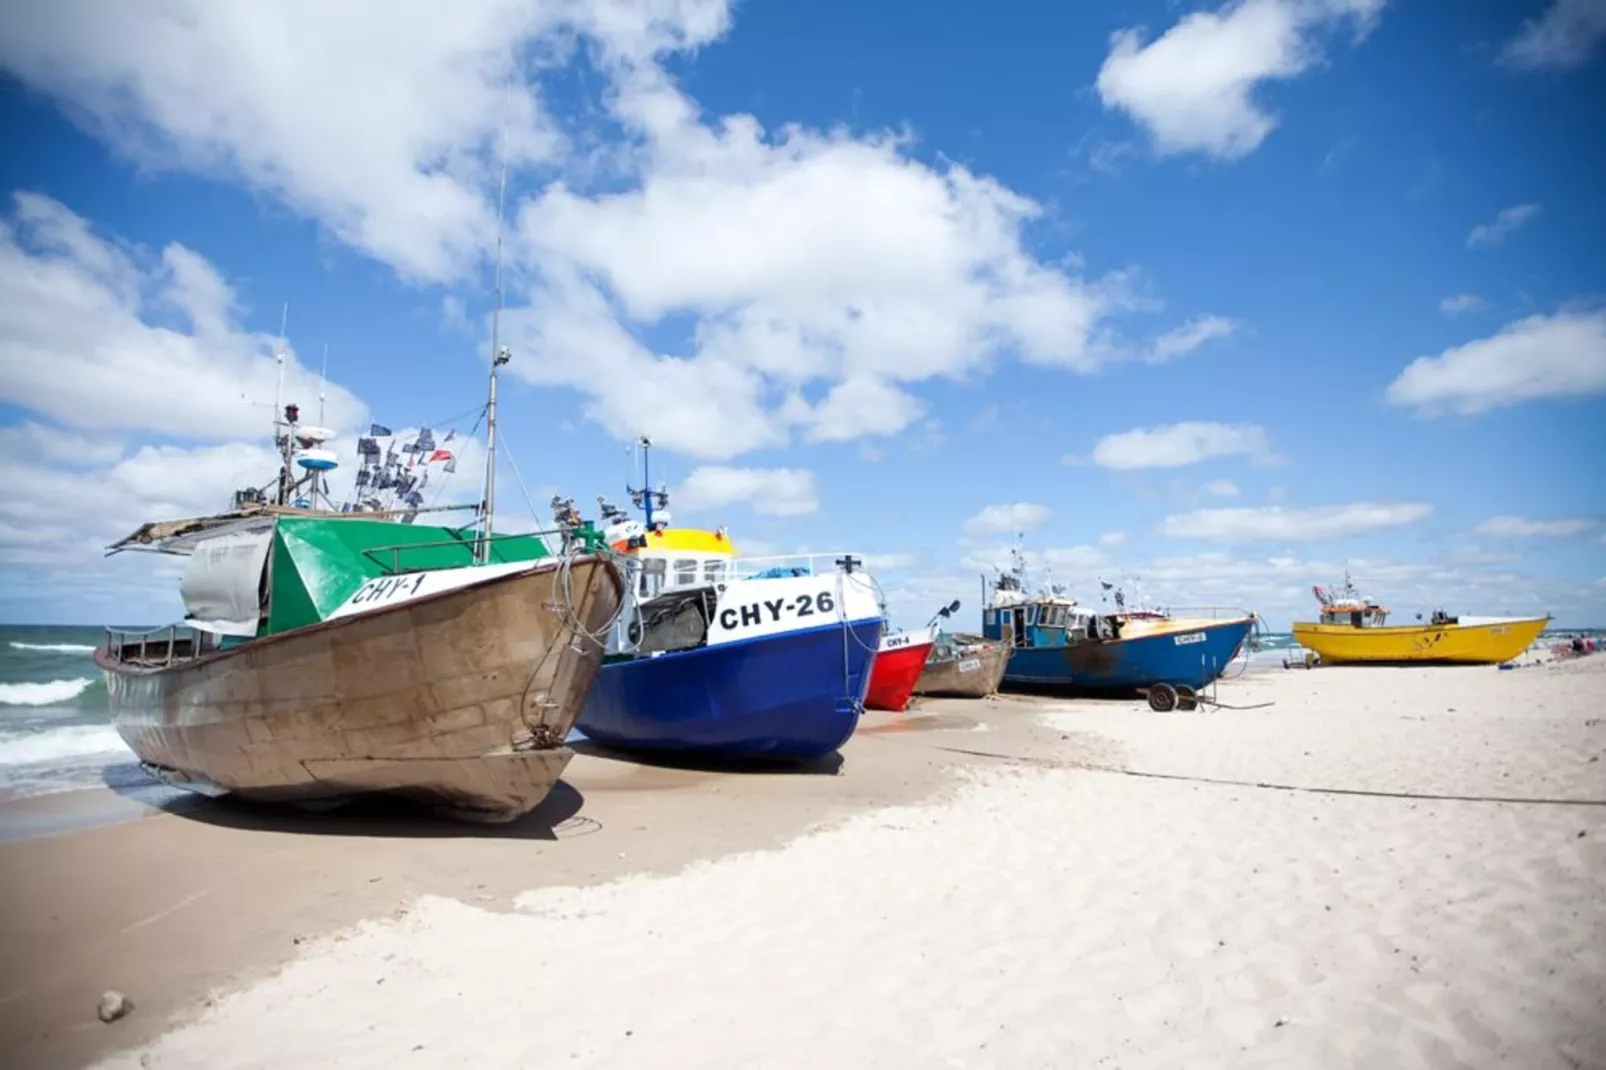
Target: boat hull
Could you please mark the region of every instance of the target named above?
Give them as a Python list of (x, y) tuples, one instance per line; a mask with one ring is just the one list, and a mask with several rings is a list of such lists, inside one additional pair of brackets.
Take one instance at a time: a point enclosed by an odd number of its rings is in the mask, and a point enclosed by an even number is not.
[(1005, 684), (1091, 691), (1125, 691), (1163, 683), (1200, 688), (1215, 680), (1238, 653), (1253, 624), (1252, 617), (1218, 621), (1172, 622), (1176, 627), (1128, 638), (1045, 647), (1016, 648), (1011, 651), (1003, 679)]
[(795, 762), (813, 760), (837, 750), (853, 734), (861, 713), (882, 625), (878, 617), (651, 655), (628, 656), (602, 665), (576, 725), (591, 740), (620, 749), (697, 755), (725, 760)]
[(602, 660), (602, 647), (579, 630), (597, 634), (610, 624), (623, 594), (618, 569), (596, 557), (581, 557), (564, 566), (549, 560), (495, 578), (282, 633), (165, 667), (131, 666), (103, 646), (95, 656), (105, 676), (117, 730), (143, 763), (174, 783), (269, 801), (314, 802), (371, 793), (410, 796), (477, 820), (507, 820), (533, 809), (546, 796), (573, 754), (562, 745)]
[(879, 651), (875, 657), (864, 705), (872, 709), (900, 712), (906, 709), (933, 645), (930, 639)]
[(1000, 687), (1009, 658), (1009, 648), (991, 640), (972, 644), (954, 656), (926, 662), (914, 689), (916, 695), (979, 698), (994, 694)]
[(1296, 622), (1291, 630), (1297, 643), (1317, 653), (1324, 664), (1492, 664), (1512, 660), (1529, 647), (1538, 637), (1550, 618), (1510, 619), (1464, 624), (1363, 627)]

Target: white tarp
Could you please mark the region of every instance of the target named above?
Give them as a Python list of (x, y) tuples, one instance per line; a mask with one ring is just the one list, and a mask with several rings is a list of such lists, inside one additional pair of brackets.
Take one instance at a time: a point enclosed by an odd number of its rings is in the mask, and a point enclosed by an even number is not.
[(190, 555), (180, 591), (186, 608), (186, 623), (193, 628), (222, 635), (255, 636), (262, 611), (263, 574), (274, 531), (270, 526), (264, 529), (221, 535), (198, 542)]

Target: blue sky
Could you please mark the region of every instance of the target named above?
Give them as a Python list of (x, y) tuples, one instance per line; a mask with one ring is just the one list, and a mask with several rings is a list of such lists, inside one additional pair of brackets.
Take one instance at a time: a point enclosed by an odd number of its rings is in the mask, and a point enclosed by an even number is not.
[[(267, 412), (273, 339), (288, 301), (292, 394), (312, 407), (323, 346), (330, 347), (329, 422), (347, 435), (370, 421), (418, 427), (476, 408), (485, 389), (499, 137), (511, 156), (504, 340), (514, 348), (500, 423), (540, 516), (551, 493), (622, 498), (631, 437), (651, 433), (679, 522), (726, 526), (749, 552), (853, 548), (870, 555), (900, 623), (916, 623), (951, 596), (976, 609), (979, 577), (1021, 531), (1034, 567), (1092, 600), (1099, 578), (1133, 577), (1154, 602), (1250, 605), (1282, 627), (1349, 563), (1364, 589), (1402, 610), (1551, 611), (1562, 624), (1606, 624), (1606, 167), (1597, 145), (1606, 110), (1606, 5), (1599, 0), (1411, 5), (1374, 0), (1250, 0), (1226, 4), (734, 4), (713, 0), (545, 3), (280, 5), (250, 11), (179, 0), (142, 13), (71, 2), (17, 9), (1, 47), (0, 424), (15, 486), (0, 504), (0, 618), (12, 621), (159, 621), (179, 612), (172, 566), (100, 556), (99, 547), (147, 518), (219, 508), (235, 485), (267, 479)], [(498, 483), (509, 524), (535, 522), (507, 465)]]

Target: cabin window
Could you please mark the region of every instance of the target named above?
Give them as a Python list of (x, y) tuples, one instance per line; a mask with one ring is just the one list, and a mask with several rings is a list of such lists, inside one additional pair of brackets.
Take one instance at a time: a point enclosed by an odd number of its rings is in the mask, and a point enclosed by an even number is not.
[(717, 559), (713, 559), (706, 562), (704, 566), (704, 582), (712, 586), (722, 581), (724, 572), (724, 561)]
[(665, 577), (665, 562), (661, 559), (648, 559), (643, 561), (640, 585), (640, 595), (644, 600), (655, 597), (662, 591)]
[(676, 580), (676, 587), (688, 587), (696, 585), (698, 573), (698, 562), (693, 559), (680, 559), (675, 562)]
[(985, 613), (985, 624), (989, 626), (994, 626), (997, 622), (997, 611), (989, 608)]
[(1025, 620), (1027, 626), (1032, 626), (1037, 623), (1039, 607), (1034, 605), (1027, 608)]

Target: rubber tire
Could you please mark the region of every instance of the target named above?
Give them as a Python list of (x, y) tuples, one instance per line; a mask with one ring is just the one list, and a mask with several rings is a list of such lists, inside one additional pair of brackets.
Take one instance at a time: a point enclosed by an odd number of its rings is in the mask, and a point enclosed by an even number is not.
[(1178, 691), (1167, 683), (1157, 683), (1149, 688), (1147, 694), (1148, 703), (1154, 712), (1169, 712), (1177, 708), (1178, 700)]

